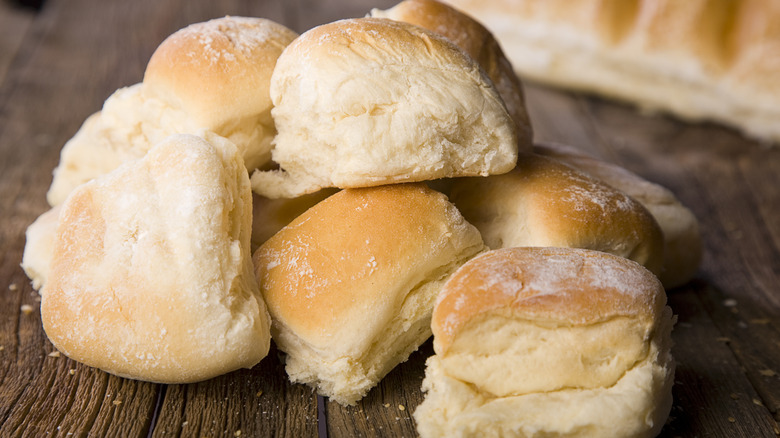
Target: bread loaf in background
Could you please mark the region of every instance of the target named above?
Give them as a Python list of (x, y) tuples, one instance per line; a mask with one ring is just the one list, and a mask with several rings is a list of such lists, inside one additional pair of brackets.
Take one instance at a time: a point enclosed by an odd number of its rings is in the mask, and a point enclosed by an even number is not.
[(368, 188), (342, 190), (306, 211), (261, 246), (253, 255), (257, 278), (272, 318), (272, 336), (279, 349), (286, 353), (286, 369), (291, 381), (309, 384), (320, 393), (341, 404), (353, 404), (362, 397), (398, 364), (402, 362), (431, 335), (430, 320), (434, 302), (443, 283), (455, 269), (485, 248), (478, 231), (465, 220), (445, 196), (420, 184), (402, 184)]
[(683, 205), (671, 191), (660, 185), (646, 180), (622, 167), (593, 157), (571, 146), (555, 143), (537, 143), (533, 150), (538, 154), (553, 158), (593, 177), (625, 193), (640, 203), (649, 211), (660, 227), (663, 235), (664, 245), (663, 255), (664, 259), (663, 266), (659, 277), (667, 290), (684, 284), (691, 280), (697, 272), (702, 256), (702, 245), (697, 218), (687, 207)]
[(297, 34), (283, 26), (268, 19), (245, 17), (225, 17), (188, 26), (172, 34), (161, 43), (150, 59), (142, 82), (116, 90), (104, 103), (102, 109), (87, 119), (77, 133), (65, 144), (47, 196), (50, 205), (60, 204), (75, 187), (114, 169), (124, 162), (140, 158), (153, 146), (173, 134), (182, 133), (195, 134), (205, 129), (227, 138), (237, 145), (249, 170), (262, 166), (270, 160), (271, 141), (276, 133), (270, 111), (269, 81), (277, 58)]
[(466, 263), (448, 279), (436, 303), (432, 321), (435, 355), (427, 360), (424, 382), (425, 399), (413, 414), (422, 438), (435, 437), (656, 437), (671, 410), (674, 369), (670, 335), (674, 322), (662, 285), (654, 275), (633, 261), (601, 252), (580, 249), (578, 248), (511, 248), (488, 251)]
[(133, 161), (78, 187), (61, 206), (53, 247), (50, 270), (42, 295), (41, 318), (46, 335), (60, 352), (79, 362), (123, 377), (162, 383), (188, 383), (207, 379), (241, 368), (250, 368), (265, 357), (270, 347), (270, 321), (253, 273), (250, 250), (251, 216), (251, 188), (242, 157), (232, 143), (219, 136), (203, 133), (203, 137), (191, 135), (175, 135), (153, 147), (142, 159)]
[(516, 127), (492, 82), (471, 57), (444, 37), (417, 26), (386, 19), (361, 18), (343, 20), (319, 26), (304, 33), (286, 48), (279, 58), (271, 80), (272, 114), (278, 131), (271, 156), (282, 170), (255, 172), (252, 176), (253, 191), (270, 198), (295, 197), (327, 187), (350, 188), (429, 180), (435, 178), (503, 173), (514, 167), (518, 149)]
[(521, 78), (562, 87), (589, 92), (634, 103), (644, 109), (666, 111), (686, 120), (713, 120), (733, 126), (751, 136), (773, 142), (780, 139), (780, 65), (780, 0), (693, 0), (685, 1), (663, 0), (448, 0), (451, 5), (473, 16), (493, 32)]
[(479, 229), (487, 246), (493, 249), (513, 247), (567, 247), (597, 250), (634, 260), (659, 276), (664, 262), (662, 231), (652, 216), (641, 204), (624, 193), (600, 181), (551, 158), (530, 153), (520, 154), (517, 166), (512, 172), (480, 178), (458, 178), (451, 182), (449, 197), (467, 220)]

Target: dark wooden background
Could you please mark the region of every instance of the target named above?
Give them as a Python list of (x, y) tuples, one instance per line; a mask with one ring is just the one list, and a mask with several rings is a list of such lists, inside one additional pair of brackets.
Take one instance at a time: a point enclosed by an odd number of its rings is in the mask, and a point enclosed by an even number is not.
[[(262, 16), (285, 24), (298, 32), (335, 19), (365, 15), (372, 7), (389, 8), (395, 0), (193, 0), (149, 1), (48, 0), (39, 10), (0, 0), (0, 436), (276, 436), (293, 437), (416, 436), (411, 413), (423, 398), (419, 390), (426, 357), (432, 353), (430, 342), (395, 370), (356, 407), (346, 408), (320, 399), (306, 387), (289, 384), (275, 350), (255, 368), (193, 385), (159, 385), (122, 379), (89, 368), (56, 354), (41, 328), (38, 297), (20, 267), (26, 227), (47, 208), (45, 194), (62, 145), (114, 90), (140, 81), (150, 54), (167, 35), (188, 24), (226, 15)], [(779, 434), (780, 374), (780, 148), (747, 139), (728, 129), (712, 124), (686, 124), (664, 116), (640, 114), (628, 106), (527, 84), (527, 101), (538, 139), (566, 142), (624, 166), (673, 190), (700, 219), (706, 253), (696, 280), (667, 294), (679, 321), (673, 334), (678, 365), (671, 417), (661, 436), (670, 437), (773, 437)]]

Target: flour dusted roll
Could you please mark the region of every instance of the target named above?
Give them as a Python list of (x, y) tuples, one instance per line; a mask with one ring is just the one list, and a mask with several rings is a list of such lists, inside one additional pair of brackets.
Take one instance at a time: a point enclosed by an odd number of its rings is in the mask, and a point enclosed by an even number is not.
[(113, 171), (78, 187), (61, 206), (49, 273), (41, 305), (43, 328), (54, 346), (69, 358), (123, 377), (163, 383), (183, 383), (199, 381), (258, 363), (268, 353), (270, 321), (253, 274), (249, 244), (251, 228), (251, 191), (246, 168), (235, 146), (221, 137), (206, 133), (202, 136), (175, 135), (152, 148), (144, 158), (124, 164)]
[(459, 178), (451, 181), (450, 198), (467, 220), (479, 229), (486, 244), (493, 249), (508, 247), (537, 246), (572, 247), (599, 250), (634, 260), (659, 275), (663, 265), (663, 235), (652, 215), (638, 202), (619, 190), (553, 159), (535, 154), (521, 154), (516, 169), (509, 173), (481, 178)]
[(420, 27), (387, 19), (362, 18), (337, 21), (307, 31), (287, 47), (279, 59), (271, 79), (272, 114), (278, 131), (271, 154), (282, 170), (254, 172), (252, 179), (254, 192), (271, 198), (294, 197), (326, 187), (350, 188), (419, 181), (451, 176), (483, 175), (507, 172), (515, 165), (518, 147), (516, 128), (493, 84), (472, 58), (448, 40)]
[(662, 286), (654, 275), (633, 261), (597, 251), (567, 248), (507, 248), (484, 253), (462, 266), (446, 283), (436, 303), (432, 321), (435, 355), (428, 359), (423, 384), (425, 399), (413, 414), (421, 437), (612, 437), (653, 437), (658, 434), (671, 408), (674, 362), (670, 352), (674, 319)]
[(449, 0), (451, 4), (478, 19), (494, 33), (521, 78), (626, 100), (646, 109), (667, 111), (687, 120), (714, 120), (733, 126), (752, 136), (775, 142), (780, 141), (780, 78), (780, 2), (759, 0), (692, 0), (688, 1), (646, 0), (609, 1), (597, 0), (572, 1), (560, 0), (537, 1), (525, 0)]
[(398, 184), (380, 187), (342, 190), (306, 211), (261, 246), (253, 257), (258, 282), (272, 317), (272, 335), (278, 348), (286, 353), (286, 369), (291, 381), (309, 384), (319, 392), (342, 404), (354, 404), (397, 364), (402, 362), (431, 335), (430, 320), (434, 302), (442, 284), (455, 269), (484, 248), (479, 232), (464, 220), (457, 210), (443, 195), (420, 184)]
[(420, 26), (442, 35), (464, 50), (479, 63), (491, 79), (506, 105), (510, 115), (517, 125), (520, 151), (530, 151), (532, 136), (532, 129), (526, 109), (522, 84), (498, 43), (491, 32), (471, 17), (437, 0), (404, 0), (388, 10), (375, 9), (371, 11), (371, 17), (386, 18), (406, 22)]
[(150, 148), (170, 135), (178, 133), (196, 134), (205, 129), (227, 138), (236, 144), (250, 170), (261, 166), (270, 160), (271, 141), (276, 132), (270, 112), (272, 104), (269, 94), (269, 82), (277, 58), (297, 34), (283, 26), (267, 19), (244, 17), (224, 17), (185, 27), (169, 36), (155, 51), (147, 66), (143, 82), (119, 89), (106, 99), (101, 110), (87, 119), (79, 131), (65, 145), (47, 197), (50, 205), (58, 205), (78, 185), (114, 169), (124, 162), (142, 157)]
[(293, 198), (284, 198), (270, 199), (259, 195), (253, 194), (253, 214), (252, 245), (253, 251), (304, 212), (326, 198), (338, 191), (338, 189), (324, 189), (313, 193)]
[(534, 149), (536, 153), (556, 159), (602, 181), (627, 194), (639, 202), (651, 213), (662, 230), (664, 241), (664, 261), (660, 278), (666, 289), (682, 285), (690, 280), (696, 273), (702, 257), (702, 246), (697, 217), (683, 205), (671, 191), (659, 185), (646, 180), (635, 174), (617, 165), (597, 159), (570, 146), (552, 143), (536, 144)]

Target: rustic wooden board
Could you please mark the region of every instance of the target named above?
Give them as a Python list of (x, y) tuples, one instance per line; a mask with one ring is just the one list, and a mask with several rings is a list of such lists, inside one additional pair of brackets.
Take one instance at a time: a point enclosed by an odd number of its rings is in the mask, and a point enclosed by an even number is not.
[[(318, 413), (318, 398), (308, 387), (288, 383), (279, 354), (275, 351), (256, 367), (193, 385), (159, 385), (122, 379), (57, 356), (41, 328), (38, 296), (19, 267), (27, 225), (48, 208), (44, 198), (61, 146), (116, 88), (139, 82), (151, 53), (168, 34), (190, 23), (226, 15), (259, 15), (284, 23), (298, 32), (338, 18), (364, 16), (372, 7), (387, 8), (396, 1), (342, 0), (247, 1), (102, 2), (87, 0), (48, 0), (41, 12), (19, 11), (0, 3), (0, 271), (0, 436), (40, 436), (44, 434), (114, 436), (332, 436), (416, 436), (412, 414), (424, 397), (419, 390), (426, 358), (433, 352), (430, 341), (396, 369), (353, 408), (325, 402)], [(527, 100), (538, 139), (571, 144), (628, 168), (673, 190), (700, 218), (706, 254), (696, 281), (669, 292), (670, 304), (680, 320), (673, 334), (678, 367), (672, 416), (661, 436), (773, 436), (780, 433), (780, 243), (780, 147), (770, 148), (717, 125), (684, 123), (664, 116), (643, 115), (626, 105), (530, 85)]]

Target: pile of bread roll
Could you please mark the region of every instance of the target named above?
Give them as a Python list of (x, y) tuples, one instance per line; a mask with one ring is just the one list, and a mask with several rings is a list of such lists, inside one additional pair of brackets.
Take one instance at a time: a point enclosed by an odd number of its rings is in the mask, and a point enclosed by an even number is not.
[(664, 290), (687, 282), (696, 272), (701, 252), (696, 219), (669, 191), (625, 170), (563, 145), (533, 143), (520, 82), (491, 32), (468, 16), (436, 0), (406, 0), (389, 10), (326, 24), (300, 34), (262, 18), (226, 17), (188, 26), (167, 38), (153, 54), (141, 83), (117, 90), (65, 145), (47, 198), (53, 207), (28, 227), (23, 266), (41, 295), (42, 326), (55, 347), (70, 358), (120, 376), (161, 383), (192, 383), (256, 364), (268, 354), (271, 338), (283, 353), (289, 380), (310, 385), (335, 402), (353, 405), (433, 334), (435, 355), (428, 360), (423, 388), (427, 398), (414, 414), (421, 436), (654, 436), (670, 411), (674, 364), (669, 350), (673, 318)]

